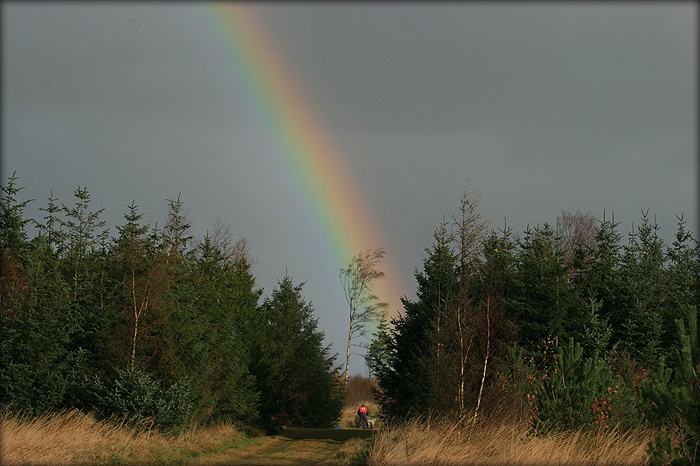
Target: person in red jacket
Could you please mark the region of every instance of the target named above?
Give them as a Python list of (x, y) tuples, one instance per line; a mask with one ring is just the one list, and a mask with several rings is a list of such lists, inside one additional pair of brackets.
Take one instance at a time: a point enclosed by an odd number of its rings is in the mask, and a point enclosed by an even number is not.
[(360, 428), (369, 427), (368, 416), (368, 408), (364, 405), (366, 404), (362, 404), (358, 410), (358, 412), (360, 423)]

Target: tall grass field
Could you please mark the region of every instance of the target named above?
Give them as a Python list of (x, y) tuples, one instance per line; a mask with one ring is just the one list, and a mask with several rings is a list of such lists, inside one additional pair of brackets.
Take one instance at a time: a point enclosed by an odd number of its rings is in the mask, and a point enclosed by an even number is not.
[(0, 465), (72, 465), (117, 464), (135, 465), (148, 464), (181, 464), (204, 454), (253, 443), (258, 439), (248, 438), (245, 433), (231, 425), (222, 425), (204, 428), (194, 428), (174, 436), (165, 435), (145, 424), (133, 426), (126, 423), (98, 421), (91, 415), (84, 415), (76, 410), (33, 418), (3, 415), (0, 450)]
[(446, 422), (424, 423), (413, 421), (398, 427), (377, 431), (367, 458), (367, 466), (429, 465), (439, 465), (535, 466), (570, 465), (603, 466), (632, 466), (649, 464), (646, 449), (653, 436), (651, 431), (639, 429), (622, 434), (614, 429), (595, 433), (571, 432), (539, 436), (531, 434), (528, 423), (477, 425), (472, 432), (468, 423), (464, 425)]
[[(526, 423), (480, 425), (470, 431), (470, 426), (444, 422), (423, 423), (414, 420), (401, 426), (377, 428), (364, 457), (366, 466), (425, 465), (520, 465), (524, 466), (579, 465), (649, 465), (646, 450), (653, 434), (650, 430), (639, 429), (623, 434), (613, 429), (594, 433), (572, 432), (542, 436), (532, 435)], [(261, 438), (252, 438), (234, 425), (223, 425), (192, 429), (173, 436), (165, 435), (145, 425), (133, 426), (126, 423), (97, 421), (93, 416), (71, 411), (32, 419), (19, 416), (3, 416), (0, 464), (7, 465), (156, 464), (185, 464), (197, 458), (230, 449), (251, 447), (265, 441)], [(344, 423), (349, 423), (356, 408), (347, 407)]]

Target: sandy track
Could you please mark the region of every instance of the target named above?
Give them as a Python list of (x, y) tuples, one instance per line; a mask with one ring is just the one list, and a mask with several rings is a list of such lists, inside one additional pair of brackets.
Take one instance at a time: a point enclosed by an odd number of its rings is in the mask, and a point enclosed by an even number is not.
[[(314, 465), (318, 466), (329, 465), (348, 465), (356, 454), (368, 442), (366, 433), (361, 431), (354, 435), (347, 431), (338, 436), (330, 431), (295, 430), (278, 436), (257, 438), (251, 444), (200, 457), (186, 464), (204, 466), (224, 465), (259, 466), (265, 465), (274, 466)], [(329, 437), (327, 438), (303, 438), (305, 437)]]

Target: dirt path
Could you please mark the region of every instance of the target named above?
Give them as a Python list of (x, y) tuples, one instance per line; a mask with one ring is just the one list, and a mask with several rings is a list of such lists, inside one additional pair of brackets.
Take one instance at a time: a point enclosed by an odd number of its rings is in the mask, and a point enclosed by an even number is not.
[(257, 466), (267, 465), (276, 466), (314, 465), (320, 466), (331, 465), (350, 465), (360, 450), (367, 444), (370, 432), (350, 429), (337, 431), (330, 429), (291, 429), (283, 431), (279, 436), (257, 438), (247, 445), (200, 457), (187, 464), (194, 466), (232, 465)]

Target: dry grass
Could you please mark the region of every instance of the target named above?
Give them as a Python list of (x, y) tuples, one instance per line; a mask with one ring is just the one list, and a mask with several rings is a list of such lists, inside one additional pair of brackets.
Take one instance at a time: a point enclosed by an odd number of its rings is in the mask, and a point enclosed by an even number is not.
[(402, 426), (384, 429), (375, 434), (373, 445), (369, 452), (367, 466), (419, 465), (514, 465), (531, 466), (570, 465), (625, 465), (632, 466), (649, 464), (646, 452), (648, 442), (652, 440), (652, 433), (646, 430), (638, 430), (623, 434), (613, 430), (594, 434), (586, 434), (579, 432), (541, 436), (528, 436), (528, 425), (524, 423), (508, 425), (477, 426), (470, 436), (468, 427), (460, 429), (458, 424), (438, 423), (427, 425), (416, 422), (410, 422)]
[(0, 451), (0, 465), (63, 464), (69, 465), (102, 463), (135, 464), (162, 463), (190, 460), (202, 454), (230, 447), (239, 442), (244, 443), (248, 441), (246, 435), (230, 425), (193, 429), (176, 436), (168, 436), (151, 429), (130, 427), (123, 423), (98, 422), (93, 416), (72, 411), (65, 413), (29, 418), (3, 415)]

